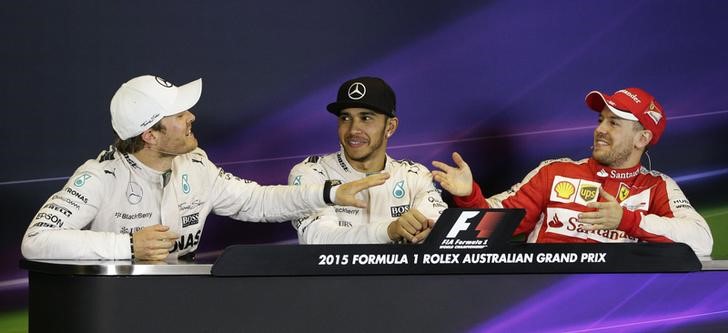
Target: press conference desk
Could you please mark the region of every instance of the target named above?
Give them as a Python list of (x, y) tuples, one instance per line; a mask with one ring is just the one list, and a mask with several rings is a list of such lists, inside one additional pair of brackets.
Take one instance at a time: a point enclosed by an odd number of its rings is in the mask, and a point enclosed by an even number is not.
[[(154, 264), (125, 261), (23, 261), (20, 265), (29, 271), (30, 289), (29, 327), (31, 332), (57, 331), (62, 332), (366, 332), (416, 331), (420, 332), (509, 331), (565, 331), (585, 329), (616, 328), (627, 331), (666, 328), (688, 332), (725, 330), (728, 325), (728, 261), (707, 260), (696, 271), (664, 273), (650, 272), (626, 273), (594, 273), (595, 268), (586, 269), (587, 273), (559, 273), (550, 268), (559, 265), (546, 263), (537, 268), (535, 262), (519, 274), (466, 272), (467, 268), (442, 262), (423, 271), (414, 266), (405, 269), (414, 274), (404, 274), (390, 267), (403, 264), (378, 262), (374, 268), (324, 267), (328, 258), (316, 247), (247, 246), (236, 249), (238, 254), (249, 254), (243, 261), (232, 250), (229, 262), (219, 258), (217, 264), (181, 262)], [(331, 253), (355, 254), (361, 247), (348, 247)], [(281, 251), (294, 251), (302, 256), (282, 255)], [(407, 254), (408, 247), (390, 249)], [(517, 262), (505, 270), (519, 271)], [(619, 258), (610, 255), (611, 260), (618, 262)], [(479, 264), (472, 267), (485, 267), (489, 264)], [(550, 273), (537, 273), (543, 268)]]

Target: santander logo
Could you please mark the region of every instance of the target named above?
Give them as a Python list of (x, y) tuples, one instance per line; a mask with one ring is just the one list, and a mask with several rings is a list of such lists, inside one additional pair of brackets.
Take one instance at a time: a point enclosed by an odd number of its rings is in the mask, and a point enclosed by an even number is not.
[(626, 95), (632, 99), (635, 103), (641, 103), (641, 101), (637, 96), (637, 95), (632, 93), (627, 90), (623, 89), (624, 90), (619, 90), (618, 93), (622, 93)]

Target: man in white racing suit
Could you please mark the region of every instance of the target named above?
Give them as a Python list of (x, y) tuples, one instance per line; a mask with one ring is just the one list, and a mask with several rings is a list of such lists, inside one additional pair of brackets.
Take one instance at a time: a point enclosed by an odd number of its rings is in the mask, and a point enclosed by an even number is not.
[(353, 181), (384, 171), (391, 175), (384, 185), (357, 194), (370, 205), (366, 208), (345, 207), (339, 206), (327, 207), (308, 217), (293, 221), (293, 225), (297, 230), (300, 244), (334, 244), (408, 242), (419, 243), (427, 237), (435, 221), (447, 206), (442, 200), (439, 189), (434, 188), (430, 171), (421, 164), (405, 160), (395, 160), (386, 154), (387, 141), (397, 129), (398, 119), (395, 114), (396, 99), (393, 91), (382, 79), (373, 77), (358, 77), (342, 84), (337, 95), (337, 101), (326, 106), (329, 111), (338, 117), (338, 136), (342, 149), (338, 152), (323, 156), (312, 156), (293, 167), (289, 175), (289, 185), (317, 184), (327, 180)]
[(134, 78), (121, 86), (112, 99), (110, 107), (113, 127), (118, 137), (113, 147), (79, 167), (63, 188), (48, 199), (31, 221), (22, 241), (22, 254), (28, 259), (120, 259), (159, 260), (183, 255), (195, 251), (200, 240), (207, 215), (211, 212), (243, 221), (286, 221), (327, 207), (331, 204), (366, 206), (366, 202), (358, 201), (354, 196), (358, 191), (384, 182), (388, 175), (378, 175), (359, 182), (335, 186), (322, 182), (307, 187), (287, 186), (261, 186), (251, 181), (241, 179), (215, 166), (198, 146), (190, 126), (196, 117), (188, 110), (197, 103), (201, 94), (201, 79), (178, 87), (159, 77), (146, 75)]

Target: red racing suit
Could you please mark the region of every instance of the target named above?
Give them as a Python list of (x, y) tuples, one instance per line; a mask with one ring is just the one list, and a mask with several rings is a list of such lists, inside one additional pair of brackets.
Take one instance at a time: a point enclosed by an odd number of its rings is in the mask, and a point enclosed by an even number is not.
[[(599, 164), (592, 158), (576, 161), (566, 158), (545, 161), (527, 175), (523, 180), (506, 191), (486, 199), (482, 194), (478, 184), (473, 181), (473, 191), (469, 196), (453, 198), (458, 207), (473, 208), (524, 208), (527, 213), (513, 235), (528, 233), (527, 242), (532, 243), (586, 243), (661, 242), (682, 242), (690, 246), (699, 257), (711, 254), (713, 239), (707, 223), (694, 209), (674, 180), (664, 174), (638, 166), (626, 169), (613, 169)], [(599, 194), (600, 187), (615, 197), (623, 208), (622, 219), (616, 230), (604, 230), (586, 231), (578, 220), (578, 213), (596, 210), (585, 205), (590, 202), (605, 201)]]

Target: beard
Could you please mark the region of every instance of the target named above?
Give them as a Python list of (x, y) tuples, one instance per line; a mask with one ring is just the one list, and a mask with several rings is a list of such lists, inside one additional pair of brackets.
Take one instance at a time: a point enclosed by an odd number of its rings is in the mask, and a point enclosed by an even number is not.
[(192, 151), (198, 147), (198, 143), (197, 138), (190, 134), (188, 138), (187, 136), (170, 141), (165, 140), (161, 142), (159, 146), (155, 147), (150, 147), (150, 149), (159, 153), (160, 157), (171, 156), (175, 156), (182, 155), (188, 153)]
[[(612, 140), (609, 140), (608, 136), (604, 135), (599, 135), (595, 137), (594, 148), (592, 150), (592, 155), (595, 160), (602, 165), (610, 167), (617, 167), (623, 165), (630, 157), (632, 150), (628, 145), (622, 145), (614, 146)], [(606, 148), (596, 149), (596, 140), (603, 139), (610, 143), (608, 150)]]
[(373, 154), (381, 149), (384, 143), (384, 135), (382, 132), (382, 136), (376, 140), (370, 141), (370, 146), (364, 148), (367, 149), (352, 149), (348, 146), (346, 144), (342, 144), (347, 157), (352, 161), (361, 162), (366, 162), (371, 159)]

